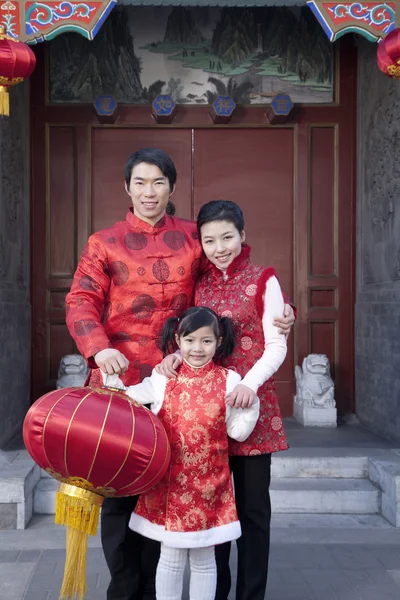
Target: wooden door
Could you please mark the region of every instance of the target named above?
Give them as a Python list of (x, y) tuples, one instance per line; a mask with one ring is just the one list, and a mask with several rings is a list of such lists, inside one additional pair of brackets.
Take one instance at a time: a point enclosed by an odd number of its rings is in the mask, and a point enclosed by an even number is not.
[(157, 131), (131, 128), (127, 129), (116, 129), (66, 125), (54, 125), (48, 124), (45, 149), (48, 183), (46, 200), (33, 205), (33, 254), (33, 334), (32, 347), (33, 399), (55, 386), (60, 359), (63, 355), (76, 352), (76, 347), (65, 325), (65, 297), (71, 286), (74, 272), (81, 252), (89, 236), (95, 231), (110, 226), (118, 220), (123, 220), (132, 202), (124, 189), (124, 167), (127, 157), (140, 147), (158, 145), (170, 155), (178, 169), (179, 184), (173, 198), (177, 211), (183, 218), (191, 218), (192, 212), (191, 195), (191, 130), (165, 130), (162, 141)]
[[(271, 265), (275, 267), (282, 287), (289, 296), (293, 298), (293, 260), (294, 252), (293, 219), (294, 195), (293, 191), (294, 143), (294, 129), (286, 128), (223, 130), (196, 130), (194, 140), (194, 203), (196, 215), (202, 204), (213, 199), (228, 199), (237, 202), (244, 210), (246, 239), (252, 249), (252, 261), (265, 266)], [(291, 414), (294, 365), (293, 346), (293, 336), (291, 336), (288, 354), (284, 364), (277, 374), (277, 389), (285, 415)]]
[(298, 323), (290, 339), (288, 356), (277, 377), (279, 395), (284, 416), (291, 415), (294, 389), (294, 367), (310, 352), (325, 353), (330, 358), (336, 385), (336, 398), (340, 412), (354, 411), (353, 322), (354, 237), (355, 85), (356, 59), (351, 43), (345, 39), (338, 54), (337, 102), (331, 105), (297, 106), (290, 122), (280, 127), (267, 125), (263, 107), (240, 107), (229, 126), (213, 126), (206, 107), (180, 107), (171, 127), (155, 125), (148, 106), (121, 107), (119, 121), (113, 126), (100, 126), (91, 106), (47, 106), (45, 98), (45, 72), (44, 48), (37, 48), (38, 65), (32, 80), (32, 357), (33, 399), (54, 386), (60, 357), (76, 350), (65, 326), (64, 302), (80, 252), (91, 232), (107, 226), (124, 217), (130, 201), (124, 190), (124, 164), (130, 154), (142, 146), (158, 146), (170, 154), (177, 166), (178, 180), (173, 200), (181, 217), (194, 219), (202, 203), (218, 198), (231, 199), (241, 204), (245, 214), (247, 239), (253, 249), (254, 261), (264, 265), (272, 264), (276, 267), (283, 289), (295, 300), (299, 313)]

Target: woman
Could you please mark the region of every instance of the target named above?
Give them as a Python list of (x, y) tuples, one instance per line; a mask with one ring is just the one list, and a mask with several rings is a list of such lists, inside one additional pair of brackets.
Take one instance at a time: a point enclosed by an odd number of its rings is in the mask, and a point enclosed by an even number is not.
[[(210, 263), (210, 267), (198, 280), (195, 291), (195, 305), (209, 307), (219, 315), (233, 318), (236, 337), (236, 349), (224, 366), (236, 369), (244, 378), (226, 398), (229, 405), (244, 408), (250, 406), (257, 395), (260, 400), (260, 418), (251, 436), (243, 444), (230, 439), (230, 462), (234, 480), (237, 509), (242, 528), (242, 536), (237, 540), (238, 562), (236, 600), (263, 600), (267, 581), (271, 509), (269, 492), (271, 453), (288, 449), (272, 375), (281, 363), (286, 352), (286, 341), (273, 324), (274, 319), (283, 313), (283, 300), (281, 291), (273, 268), (265, 268), (251, 264), (249, 246), (245, 245), (244, 218), (240, 207), (233, 202), (220, 200), (207, 203), (200, 210), (197, 221), (199, 236), (204, 252)], [(227, 600), (231, 583), (229, 566), (230, 542), (216, 547), (218, 574), (216, 600)], [(174, 355), (164, 359), (163, 374), (171, 375), (181, 359)]]

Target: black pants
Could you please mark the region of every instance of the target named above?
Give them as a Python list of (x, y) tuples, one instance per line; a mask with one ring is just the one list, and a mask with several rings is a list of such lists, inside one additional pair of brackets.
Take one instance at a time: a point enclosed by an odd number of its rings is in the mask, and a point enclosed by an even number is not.
[[(233, 475), (237, 510), (242, 530), (242, 536), (237, 540), (238, 560), (236, 596), (236, 600), (264, 600), (267, 582), (269, 554), (271, 508), (269, 491), (270, 479), (271, 454), (252, 456), (230, 456), (230, 464)], [(231, 585), (229, 562), (231, 543), (226, 543), (216, 546), (216, 555), (218, 579), (217, 583), (216, 600), (227, 600)]]
[(101, 516), (101, 536), (104, 555), (111, 575), (111, 580), (107, 593), (107, 600), (155, 600), (155, 575), (160, 553), (160, 543), (145, 538), (129, 529), (128, 524), (139, 497), (125, 497), (121, 498), (104, 499)]

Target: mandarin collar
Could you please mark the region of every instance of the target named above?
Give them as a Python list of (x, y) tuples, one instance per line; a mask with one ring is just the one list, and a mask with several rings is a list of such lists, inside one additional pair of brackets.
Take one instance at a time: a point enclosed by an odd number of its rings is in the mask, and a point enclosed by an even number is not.
[(167, 225), (167, 222), (169, 218), (167, 215), (164, 215), (154, 226), (144, 221), (135, 215), (132, 207), (127, 211), (126, 220), (131, 228), (138, 230), (141, 232), (156, 235), (162, 231), (164, 231)]
[[(220, 269), (211, 263), (212, 272), (215, 278), (220, 279), (228, 280), (238, 273), (243, 271), (250, 263), (250, 259), (251, 247), (247, 244), (242, 244), (242, 250), (240, 254), (233, 260), (226, 271)], [(224, 279), (224, 273), (226, 273), (226, 279)]]
[(202, 377), (213, 370), (215, 366), (214, 362), (212, 360), (202, 367), (197, 368), (192, 366), (184, 360), (179, 369), (179, 375), (183, 375), (189, 378)]

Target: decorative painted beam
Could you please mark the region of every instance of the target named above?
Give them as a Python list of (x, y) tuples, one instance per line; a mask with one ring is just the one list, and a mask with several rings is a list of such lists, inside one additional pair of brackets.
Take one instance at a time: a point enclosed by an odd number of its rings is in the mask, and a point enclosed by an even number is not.
[[(79, 33), (89, 40), (93, 39), (118, 0), (44, 0), (40, 2), (25, 0), (0, 0), (0, 25), (4, 26), (8, 35), (27, 43), (34, 44), (51, 39), (60, 34), (69, 31)], [(396, 2), (327, 2), (323, 0), (307, 0), (307, 3), (332, 42), (347, 33), (357, 33), (372, 41), (379, 41), (395, 28)]]
[(307, 0), (307, 3), (321, 25), (331, 42), (333, 42), (348, 33), (356, 33), (363, 36), (372, 42), (379, 41), (395, 28), (396, 8), (396, 2), (327, 2), (323, 0)]
[(4, 26), (8, 35), (27, 43), (34, 44), (51, 39), (62, 33), (69, 31), (79, 33), (89, 40), (93, 39), (109, 14), (113, 7), (117, 4), (117, 0), (84, 0), (78, 1), (46, 0), (39, 2), (20, 0), (0, 0), (0, 25)]

